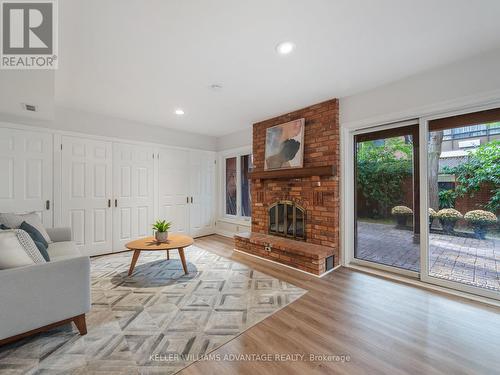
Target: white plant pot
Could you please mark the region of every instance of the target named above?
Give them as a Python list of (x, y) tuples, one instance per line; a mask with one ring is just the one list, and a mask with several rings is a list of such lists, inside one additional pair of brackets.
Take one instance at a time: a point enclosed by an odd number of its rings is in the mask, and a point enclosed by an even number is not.
[(160, 232), (156, 231), (155, 234), (155, 239), (159, 242), (167, 242), (168, 240), (168, 232)]

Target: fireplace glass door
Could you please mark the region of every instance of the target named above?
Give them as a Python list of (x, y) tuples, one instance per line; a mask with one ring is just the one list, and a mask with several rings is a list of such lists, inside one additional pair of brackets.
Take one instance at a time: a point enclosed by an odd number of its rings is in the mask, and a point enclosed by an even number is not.
[(269, 207), (269, 233), (272, 234), (301, 240), (305, 240), (305, 210), (300, 206), (291, 201), (281, 201), (274, 204)]

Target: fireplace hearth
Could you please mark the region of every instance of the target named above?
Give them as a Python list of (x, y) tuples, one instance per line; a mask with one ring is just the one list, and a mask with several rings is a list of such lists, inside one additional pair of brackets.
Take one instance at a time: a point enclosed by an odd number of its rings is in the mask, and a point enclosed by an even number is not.
[(271, 205), (268, 210), (269, 220), (269, 234), (271, 234), (298, 240), (305, 240), (305, 227), (306, 213), (304, 208), (292, 201), (280, 201)]

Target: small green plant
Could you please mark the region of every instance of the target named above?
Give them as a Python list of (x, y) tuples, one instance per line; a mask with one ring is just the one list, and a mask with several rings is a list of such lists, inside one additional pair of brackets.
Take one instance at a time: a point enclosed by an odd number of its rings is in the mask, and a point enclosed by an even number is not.
[(439, 205), (440, 209), (448, 208), (452, 208), (455, 206), (455, 202), (457, 197), (457, 193), (453, 190), (443, 190), (439, 192)]
[(158, 220), (153, 224), (152, 228), (158, 232), (167, 232), (170, 228), (172, 224), (171, 222), (167, 222), (166, 220)]

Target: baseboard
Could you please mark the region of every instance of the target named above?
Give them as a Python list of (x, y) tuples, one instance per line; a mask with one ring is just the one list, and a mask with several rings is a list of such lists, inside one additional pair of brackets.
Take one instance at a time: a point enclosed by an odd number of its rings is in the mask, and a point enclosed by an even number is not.
[(233, 238), (235, 234), (238, 234), (235, 232), (227, 231), (219, 229), (218, 228), (215, 232), (215, 234), (230, 238)]

